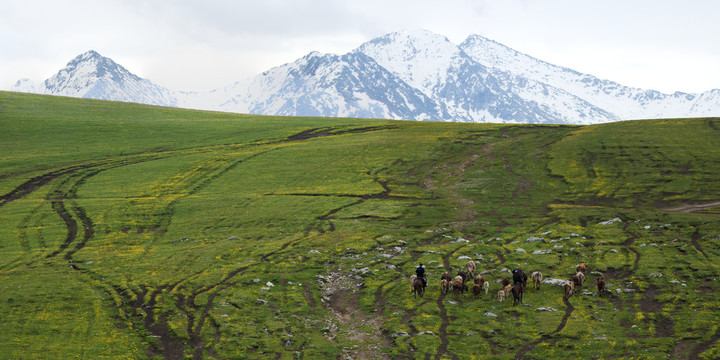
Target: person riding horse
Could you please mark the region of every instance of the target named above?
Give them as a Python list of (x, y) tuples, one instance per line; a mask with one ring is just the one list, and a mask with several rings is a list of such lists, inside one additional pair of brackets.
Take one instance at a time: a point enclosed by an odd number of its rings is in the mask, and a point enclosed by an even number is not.
[(522, 269), (518, 268), (517, 268), (512, 271), (513, 277), (513, 284), (517, 283), (521, 284), (521, 285), (524, 291), (527, 281), (527, 276)]
[(418, 278), (422, 279), (423, 283), (423, 286), (426, 287), (427, 285), (427, 280), (425, 274), (425, 269), (422, 263), (420, 263), (418, 267), (416, 269), (416, 274)]

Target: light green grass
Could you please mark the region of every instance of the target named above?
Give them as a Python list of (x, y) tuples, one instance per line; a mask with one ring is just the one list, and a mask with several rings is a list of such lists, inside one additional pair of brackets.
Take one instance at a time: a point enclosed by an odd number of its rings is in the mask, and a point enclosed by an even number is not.
[[(712, 358), (717, 352), (717, 281), (720, 232), (717, 207), (684, 214), (664, 208), (720, 200), (720, 155), (713, 141), (718, 137), (719, 119), (688, 119), (637, 121), (580, 127), (437, 123), (359, 119), (285, 118), (194, 111), (109, 102), (0, 92), (0, 280), (0, 305), (5, 331), (0, 332), (0, 352), (12, 358), (205, 358), (301, 358), (376, 357), (383, 353), (392, 358), (606, 358), (617, 356), (644, 358)], [(573, 311), (567, 316), (561, 288), (544, 283), (540, 290), (529, 289), (523, 305), (497, 301), (498, 282), (514, 267), (542, 271), (546, 278), (568, 279), (580, 260), (591, 266), (585, 290), (568, 299)], [(490, 284), (490, 294), (441, 295), (438, 284), (442, 271), (457, 272), (469, 258), (474, 259)], [(426, 264), (430, 284), (423, 299), (410, 296), (409, 276), (420, 261)], [(610, 291), (605, 297), (595, 296), (594, 280), (603, 273)]]

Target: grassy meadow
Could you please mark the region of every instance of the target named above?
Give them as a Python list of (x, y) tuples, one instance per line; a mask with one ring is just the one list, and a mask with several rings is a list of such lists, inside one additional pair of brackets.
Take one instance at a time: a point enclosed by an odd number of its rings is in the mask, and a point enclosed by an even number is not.
[[(0, 92), (0, 320), (0, 354), (7, 359), (51, 358), (56, 359), (544, 359), (553, 358), (716, 359), (720, 357), (720, 306), (718, 277), (720, 251), (720, 118), (629, 121), (591, 126), (543, 126), (257, 116), (185, 110), (111, 102)], [(442, 294), (438, 283), (442, 271), (456, 273), (471, 258), (490, 283), (490, 294)], [(529, 288), (521, 305), (497, 301), (498, 282), (516, 268), (542, 272), (546, 281), (539, 289)], [(584, 288), (565, 301), (559, 280), (568, 280), (580, 261), (591, 268)], [(423, 298), (410, 295), (409, 277), (421, 261), (427, 268), (429, 284)], [(603, 275), (608, 291), (599, 295), (594, 281)]]

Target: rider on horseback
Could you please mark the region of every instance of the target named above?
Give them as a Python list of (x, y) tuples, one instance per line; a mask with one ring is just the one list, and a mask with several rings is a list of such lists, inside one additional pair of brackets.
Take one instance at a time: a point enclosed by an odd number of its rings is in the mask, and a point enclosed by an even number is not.
[(422, 279), (423, 283), (423, 286), (426, 287), (427, 285), (427, 280), (425, 276), (425, 269), (422, 263), (420, 263), (418, 267), (416, 269), (416, 274), (418, 278)]

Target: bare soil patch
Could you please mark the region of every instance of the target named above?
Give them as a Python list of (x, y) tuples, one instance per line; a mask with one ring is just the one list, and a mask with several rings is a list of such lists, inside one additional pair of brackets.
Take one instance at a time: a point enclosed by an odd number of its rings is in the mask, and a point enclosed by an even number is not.
[(720, 200), (713, 201), (705, 202), (693, 204), (686, 204), (670, 207), (663, 208), (660, 210), (668, 211), (688, 213), (700, 211), (707, 210), (711, 208), (720, 206)]

